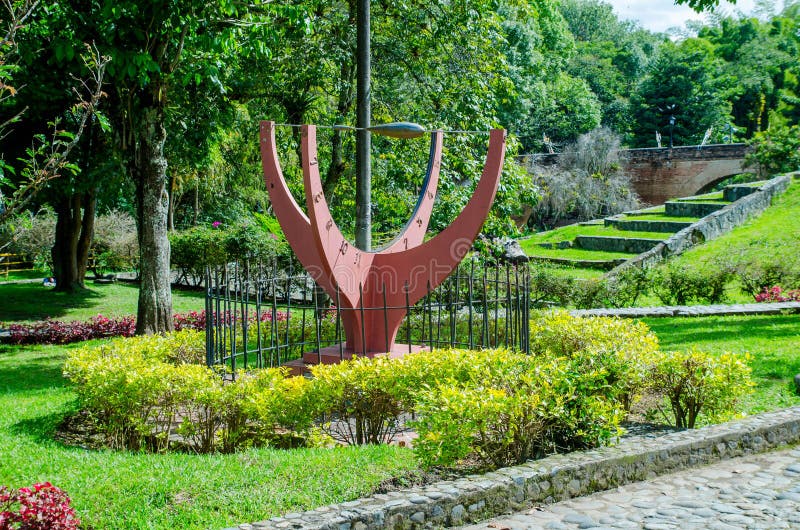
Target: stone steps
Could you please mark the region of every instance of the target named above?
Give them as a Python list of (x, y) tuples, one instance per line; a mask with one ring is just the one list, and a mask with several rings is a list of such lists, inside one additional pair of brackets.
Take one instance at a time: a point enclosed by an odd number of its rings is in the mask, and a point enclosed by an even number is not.
[(732, 185), (724, 187), (723, 191), (723, 199), (732, 202), (756, 192), (760, 190), (760, 186), (746, 185)]
[(729, 203), (715, 202), (701, 202), (679, 201), (669, 201), (665, 203), (665, 215), (675, 217), (696, 217), (700, 218), (705, 217), (725, 207)]
[(584, 236), (580, 235), (575, 238), (575, 246), (584, 250), (589, 250), (630, 253), (637, 255), (648, 251), (664, 240), (659, 239), (637, 238), (630, 238), (614, 236)]
[(655, 221), (645, 220), (628, 220), (621, 218), (609, 217), (604, 220), (606, 226), (612, 226), (620, 230), (627, 231), (648, 232), (675, 233), (689, 226), (691, 226), (692, 222), (686, 221), (671, 221), (659, 220)]

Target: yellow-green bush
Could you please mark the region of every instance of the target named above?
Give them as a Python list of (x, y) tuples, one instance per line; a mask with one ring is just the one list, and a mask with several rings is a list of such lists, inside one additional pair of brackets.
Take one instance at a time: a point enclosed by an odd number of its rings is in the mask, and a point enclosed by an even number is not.
[(501, 350), (449, 352), (449, 377), (438, 380), (419, 392), (416, 409), (419, 419), (415, 424), (419, 435), (414, 447), (423, 465), (448, 465), (472, 455), (484, 464), (501, 465), (516, 463), (557, 450), (567, 450), (607, 443), (617, 432), (622, 413), (617, 403), (607, 398), (593, 386), (606, 384), (592, 372), (577, 370), (572, 359), (563, 356), (549, 358), (529, 356)]
[(234, 381), (223, 381), (222, 376), (203, 365), (190, 362), (202, 357), (205, 345), (204, 332), (182, 331), (173, 334), (117, 339), (99, 346), (88, 346), (71, 351), (64, 368), (65, 375), (74, 383), (82, 407), (92, 412), (105, 431), (112, 446), (139, 449), (165, 450), (176, 442), (169, 435), (176, 433), (182, 436), (188, 446), (197, 451), (231, 451), (249, 443), (266, 443), (284, 438), (296, 430), (308, 429), (314, 418), (314, 410), (306, 406), (306, 381), (302, 378), (288, 378), (284, 369), (265, 369), (242, 375)]
[(530, 348), (533, 355), (549, 357), (565, 356), (575, 361), (575, 368), (605, 380), (606, 385), (593, 384), (593, 391), (600, 391), (610, 399), (618, 400), (627, 412), (642, 388), (645, 376), (658, 351), (658, 339), (643, 322), (604, 317), (575, 317), (564, 311), (542, 312), (532, 319), (530, 330)]
[(659, 355), (649, 374), (648, 385), (653, 391), (663, 395), (669, 401), (676, 428), (694, 428), (700, 412), (713, 418), (723, 418), (732, 414), (735, 406), (740, 398), (752, 391), (751, 370), (747, 363), (750, 358), (749, 354), (739, 356), (731, 353), (725, 353), (719, 356), (695, 349), (681, 352), (664, 352)]

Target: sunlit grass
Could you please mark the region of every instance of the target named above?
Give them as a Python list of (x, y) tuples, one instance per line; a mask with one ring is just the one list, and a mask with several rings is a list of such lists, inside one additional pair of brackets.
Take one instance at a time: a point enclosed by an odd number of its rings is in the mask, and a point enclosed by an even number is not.
[(416, 466), (411, 450), (390, 446), (375, 446), (298, 450), (249, 449), (230, 455), (154, 454), (69, 447), (53, 441), (52, 432), (65, 415), (74, 408), (75, 393), (68, 388), (61, 374), (65, 353), (71, 346), (12, 347), (0, 345), (0, 483), (14, 487), (28, 486), (35, 482), (49, 481), (67, 491), (86, 528), (133, 529), (194, 529), (221, 528), (239, 523), (262, 520), (279, 514), (357, 498), (366, 495), (381, 481)]
[(781, 315), (655, 318), (643, 319), (658, 336), (662, 350), (684, 350), (693, 346), (712, 353), (720, 354), (726, 351), (741, 354), (747, 352), (752, 355), (751, 365), (756, 386), (753, 394), (747, 398), (743, 405), (743, 411), (750, 414), (783, 408), (800, 404), (800, 397), (794, 392), (793, 377), (800, 372), (800, 314)]

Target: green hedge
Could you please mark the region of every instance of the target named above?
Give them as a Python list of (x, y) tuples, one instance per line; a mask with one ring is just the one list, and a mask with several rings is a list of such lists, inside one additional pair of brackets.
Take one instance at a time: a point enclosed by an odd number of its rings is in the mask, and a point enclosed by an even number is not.
[(747, 361), (728, 354), (719, 358), (698, 352), (664, 354), (659, 352), (656, 338), (644, 324), (608, 318), (575, 318), (563, 312), (538, 314), (531, 323), (531, 356), (499, 349), (475, 350), (446, 349), (412, 354), (399, 359), (359, 358), (334, 365), (319, 365), (312, 369), (313, 378), (289, 377), (284, 369), (255, 370), (231, 380), (201, 365), (205, 341), (203, 332), (185, 331), (165, 336), (121, 338), (100, 346), (84, 347), (70, 352), (64, 373), (75, 383), (81, 406), (92, 413), (114, 447), (163, 451), (178, 446), (201, 452), (217, 451), (230, 452), (249, 445), (291, 446), (336, 443), (359, 444), (388, 442), (415, 415), (411, 424), (418, 434), (413, 446), (423, 466), (450, 465), (466, 459), (492, 466), (512, 464), (546, 454), (606, 444), (620, 433), (619, 423), (642, 388), (661, 391), (674, 408), (676, 425), (692, 427), (701, 411), (715, 417), (733, 410), (739, 391), (750, 387)]

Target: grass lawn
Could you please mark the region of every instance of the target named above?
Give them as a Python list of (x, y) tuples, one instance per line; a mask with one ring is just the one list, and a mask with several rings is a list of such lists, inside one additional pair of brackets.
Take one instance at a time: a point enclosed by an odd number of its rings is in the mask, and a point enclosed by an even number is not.
[(602, 277), (606, 271), (600, 269), (586, 268), (579, 268), (540, 261), (534, 262), (533, 266), (540, 270), (544, 270), (558, 277), (562, 277), (580, 279), (592, 279)]
[(700, 349), (715, 353), (731, 352), (736, 353), (749, 352), (752, 356), (753, 379), (756, 383), (755, 392), (745, 401), (743, 410), (750, 414), (792, 406), (800, 404), (800, 397), (794, 393), (793, 377), (800, 372), (800, 314), (787, 315), (651, 318), (643, 319), (658, 336), (662, 350), (685, 350), (694, 345)]
[(14, 271), (7, 274), (0, 273), (0, 283), (8, 281), (15, 281), (37, 279), (41, 282), (44, 278), (48, 276), (48, 273), (42, 271), (30, 269), (32, 270)]
[(692, 196), (691, 197), (670, 199), (674, 201), (689, 202), (712, 202), (719, 201), (723, 200), (723, 191), (716, 191), (705, 194)]
[(98, 451), (66, 446), (52, 440), (52, 431), (66, 413), (74, 408), (75, 396), (60, 373), (68, 346), (14, 347), (0, 344), (0, 483), (14, 487), (28, 486), (37, 481), (49, 481), (66, 490), (85, 525), (90, 528), (139, 529), (194, 529), (217, 528), (264, 519), (278, 514), (366, 496), (380, 481), (416, 466), (410, 449), (385, 446), (290, 450), (252, 449), (229, 455), (151, 454), (120, 451)]
[(698, 266), (702, 268), (714, 268), (740, 260), (747, 262), (764, 263), (780, 262), (788, 267), (800, 265), (798, 258), (798, 242), (800, 242), (800, 181), (794, 179), (786, 191), (774, 200), (773, 205), (760, 216), (750, 220), (743, 225), (720, 237), (688, 250), (672, 260), (679, 266)]
[(651, 239), (663, 240), (670, 236), (662, 232), (644, 232), (621, 230), (613, 226), (593, 225), (583, 225), (575, 224), (536, 234), (530, 237), (519, 240), (522, 247), (526, 252), (536, 248), (537, 243), (555, 243), (563, 241), (572, 241), (578, 236), (598, 236)]
[[(118, 317), (137, 314), (138, 285), (125, 283), (107, 284), (94, 284), (88, 281), (86, 290), (72, 294), (56, 292), (51, 287), (45, 287), (40, 283), (8, 284), (0, 285), (0, 322), (29, 322), (49, 318), (65, 320), (86, 320), (98, 314), (108, 317)], [(173, 290), (173, 312), (182, 312), (204, 309), (204, 293), (200, 291)]]

